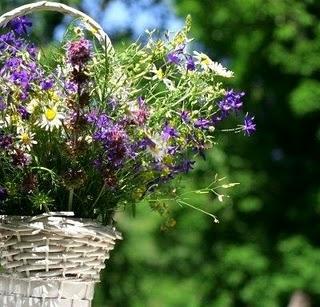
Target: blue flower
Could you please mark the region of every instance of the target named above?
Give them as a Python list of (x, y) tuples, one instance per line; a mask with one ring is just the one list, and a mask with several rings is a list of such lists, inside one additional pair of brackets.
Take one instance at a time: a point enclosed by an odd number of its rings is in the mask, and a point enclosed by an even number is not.
[(233, 90), (231, 90), (227, 92), (223, 100), (221, 100), (218, 104), (219, 107), (222, 112), (226, 112), (235, 111), (239, 110), (242, 106), (243, 105), (242, 98), (245, 94), (246, 93), (240, 92), (236, 92)]
[(162, 131), (162, 138), (165, 140), (167, 140), (174, 137), (178, 137), (179, 135), (176, 129), (172, 127), (168, 124), (165, 124), (165, 125)]
[(48, 79), (46, 80), (41, 81), (40, 85), (42, 90), (48, 90), (52, 88), (53, 86), (53, 81)]
[(201, 118), (197, 120), (196, 121), (194, 124), (195, 127), (201, 129), (208, 129), (211, 125), (212, 127), (212, 121), (205, 119)]
[(168, 53), (167, 58), (167, 60), (169, 63), (178, 65), (179, 64), (181, 60), (178, 53), (175, 51)]
[(10, 25), (13, 31), (19, 35), (22, 35), (27, 34), (28, 28), (32, 27), (32, 23), (30, 19), (25, 16), (21, 16), (23, 17), (18, 17), (10, 21)]
[(248, 136), (249, 136), (256, 131), (256, 124), (254, 122), (254, 117), (249, 117), (248, 113), (247, 113), (244, 119), (244, 122), (242, 126), (241, 124), (242, 131), (244, 131), (244, 134)]
[(196, 69), (196, 65), (194, 60), (192, 56), (191, 56), (187, 59), (186, 64), (186, 69), (189, 71), (194, 71)]

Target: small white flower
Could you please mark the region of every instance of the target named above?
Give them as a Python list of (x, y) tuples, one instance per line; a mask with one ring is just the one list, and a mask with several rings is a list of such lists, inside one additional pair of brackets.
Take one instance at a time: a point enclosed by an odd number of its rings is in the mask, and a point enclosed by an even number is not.
[(210, 68), (216, 75), (221, 76), (226, 78), (230, 78), (233, 77), (233, 72), (229, 70), (228, 70), (221, 64), (217, 62), (213, 62), (210, 64)]
[(194, 51), (195, 56), (194, 57), (196, 61), (195, 62), (195, 63), (200, 65), (206, 71), (210, 69), (210, 66), (213, 61), (205, 54), (204, 53), (200, 53), (196, 51)]
[(33, 139), (35, 134), (22, 127), (20, 127), (17, 129), (19, 145), (21, 146), (21, 149), (25, 149), (29, 151), (30, 151), (32, 146), (35, 144), (37, 144), (37, 141)]
[(157, 162), (161, 162), (163, 159), (167, 154), (168, 149), (168, 145), (167, 141), (163, 139), (163, 137), (159, 134), (157, 134), (150, 138), (150, 139), (153, 144), (148, 146), (148, 151)]
[(59, 128), (62, 124), (62, 120), (65, 118), (64, 114), (58, 111), (58, 107), (56, 105), (52, 107), (45, 107), (42, 114), (41, 121), (38, 121), (37, 124), (41, 127), (48, 131), (48, 130), (51, 131), (55, 128)]
[(215, 74), (222, 77), (229, 78), (233, 77), (233, 72), (228, 70), (221, 64), (217, 62), (214, 62), (210, 57), (203, 53), (200, 53), (196, 51), (194, 51), (196, 62), (196, 64), (198, 64), (206, 71), (211, 71)]

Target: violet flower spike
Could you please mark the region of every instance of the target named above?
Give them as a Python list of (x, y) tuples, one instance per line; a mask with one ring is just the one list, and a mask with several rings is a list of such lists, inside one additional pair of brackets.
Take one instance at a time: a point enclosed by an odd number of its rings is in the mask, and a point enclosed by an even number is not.
[(247, 114), (245, 116), (243, 125), (241, 125), (242, 131), (244, 131), (244, 134), (248, 136), (252, 135), (256, 130), (256, 124), (254, 122), (254, 117), (250, 117), (247, 112)]

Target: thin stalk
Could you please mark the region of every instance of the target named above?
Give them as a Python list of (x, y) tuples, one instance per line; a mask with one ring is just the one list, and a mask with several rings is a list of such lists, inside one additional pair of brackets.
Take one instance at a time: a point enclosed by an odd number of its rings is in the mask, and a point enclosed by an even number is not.
[(74, 190), (73, 188), (69, 190), (68, 205), (68, 211), (72, 211), (72, 206), (74, 194)]

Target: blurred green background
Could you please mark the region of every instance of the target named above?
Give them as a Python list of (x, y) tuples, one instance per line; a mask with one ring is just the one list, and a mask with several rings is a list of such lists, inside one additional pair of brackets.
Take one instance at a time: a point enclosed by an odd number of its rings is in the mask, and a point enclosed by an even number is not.
[[(312, 0), (120, 0), (111, 1), (73, 0), (64, 2), (81, 9), (99, 21), (110, 34), (115, 45), (136, 38), (145, 27), (174, 28), (180, 26), (185, 16), (191, 14), (193, 21), (192, 34), (195, 38), (195, 45), (209, 54), (213, 59), (222, 61), (237, 74), (230, 86), (245, 91), (246, 110), (256, 115), (257, 133), (249, 138), (228, 134), (208, 155), (206, 163), (199, 161), (197, 169), (185, 179), (186, 189), (200, 188), (216, 173), (228, 177), (228, 181), (242, 183), (230, 192), (231, 199), (221, 204), (212, 198), (193, 199), (198, 205), (216, 214), (220, 220), (220, 224), (215, 224), (206, 216), (187, 208), (171, 208), (178, 225), (167, 231), (160, 230), (163, 219), (144, 204), (138, 207), (136, 217), (132, 218), (129, 214), (119, 214), (117, 227), (123, 234), (124, 239), (112, 253), (96, 293), (94, 307), (119, 306), (184, 307), (211, 306), (221, 307), (236, 306), (288, 306), (294, 294), (300, 293), (305, 305), (289, 305), (296, 307), (320, 306), (320, 249), (319, 244), (320, 218), (320, 0)], [(45, 42), (57, 38), (68, 20), (57, 14), (40, 14), (36, 22), (36, 32)], [(0, 0), (1, 13), (27, 1)]]

